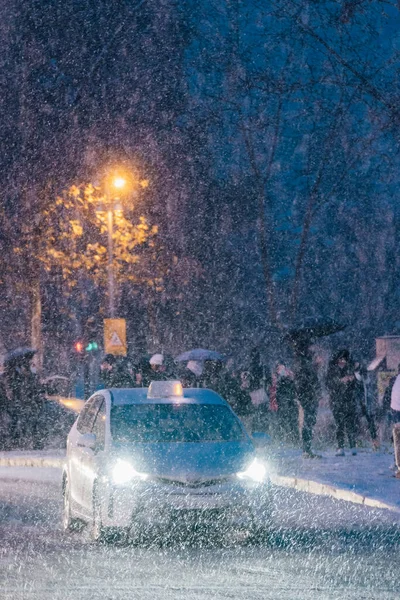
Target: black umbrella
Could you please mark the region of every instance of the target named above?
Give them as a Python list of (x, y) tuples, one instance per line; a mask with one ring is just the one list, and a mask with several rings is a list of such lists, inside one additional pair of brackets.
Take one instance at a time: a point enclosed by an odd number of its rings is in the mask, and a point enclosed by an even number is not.
[(346, 326), (333, 321), (329, 321), (325, 322), (315, 322), (311, 325), (308, 321), (303, 325), (289, 330), (287, 336), (294, 339), (307, 337), (311, 339), (316, 339), (322, 337), (328, 336), (338, 332), (344, 330)]
[(4, 365), (11, 364), (17, 362), (24, 359), (31, 360), (37, 351), (34, 349), (26, 347), (20, 347), (16, 349), (7, 353), (4, 360)]
[(310, 322), (306, 322), (304, 326), (300, 326), (289, 330), (286, 335), (287, 339), (298, 349), (308, 347), (317, 339), (328, 336), (343, 330), (347, 326), (331, 321), (327, 321), (325, 322), (314, 322), (312, 325)]

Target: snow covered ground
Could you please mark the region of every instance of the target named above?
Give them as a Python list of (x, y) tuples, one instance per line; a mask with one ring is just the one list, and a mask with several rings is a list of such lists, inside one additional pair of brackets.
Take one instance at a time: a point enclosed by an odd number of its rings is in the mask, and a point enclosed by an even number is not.
[[(362, 498), (367, 498), (371, 506), (375, 500), (378, 507), (381, 503), (400, 513), (400, 480), (394, 477), (394, 472), (390, 468), (394, 461), (394, 455), (388, 451), (375, 452), (361, 449), (355, 457), (349, 454), (343, 457), (335, 457), (335, 450), (332, 449), (321, 453), (322, 458), (312, 460), (303, 458), (300, 450), (276, 450), (272, 452), (271, 463), (276, 474), (283, 478), (287, 478), (285, 485), (313, 493), (328, 495), (342, 499), (362, 503)], [(305, 486), (304, 481), (314, 482), (325, 486)], [(296, 486), (292, 479), (302, 480)], [(342, 491), (342, 494), (338, 495), (338, 490)]]
[(229, 540), (217, 541), (199, 536), (189, 540), (175, 539), (141, 544), (105, 545), (92, 544), (85, 533), (63, 534), (61, 530), (61, 494), (58, 469), (9, 467), (0, 469), (0, 600), (223, 600), (343, 600), (398, 600), (398, 551), (400, 540), (400, 526), (389, 511), (378, 511), (361, 506), (279, 488), (274, 499), (274, 527), (269, 543), (255, 546)]

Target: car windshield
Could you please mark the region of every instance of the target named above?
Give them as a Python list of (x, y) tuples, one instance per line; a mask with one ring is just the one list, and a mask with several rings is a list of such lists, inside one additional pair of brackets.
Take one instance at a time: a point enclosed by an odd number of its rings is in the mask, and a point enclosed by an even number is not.
[(235, 416), (227, 407), (219, 405), (183, 404), (138, 404), (118, 406), (113, 408), (111, 412), (111, 432), (114, 442), (118, 444), (125, 444), (135, 442), (229, 442), (243, 440), (244, 434), (239, 422)]

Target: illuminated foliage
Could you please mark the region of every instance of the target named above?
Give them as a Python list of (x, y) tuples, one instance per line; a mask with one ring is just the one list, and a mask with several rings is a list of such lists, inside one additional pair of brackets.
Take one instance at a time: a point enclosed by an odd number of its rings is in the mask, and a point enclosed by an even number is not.
[[(129, 281), (133, 282), (142, 281), (143, 270), (141, 267), (153, 252), (158, 229), (156, 225), (150, 225), (144, 215), (134, 220), (130, 206), (122, 208), (109, 205), (99, 189), (90, 184), (73, 186), (51, 204), (43, 213), (41, 227), (44, 233), (41, 237), (38, 257), (47, 273), (56, 269), (61, 271), (63, 279), (69, 287), (75, 287), (79, 278), (88, 277), (96, 284), (102, 286), (106, 284), (108, 259), (107, 240), (108, 231), (107, 212), (110, 206), (113, 212), (113, 266), (116, 279), (121, 282)], [(155, 280), (146, 282), (153, 285)]]

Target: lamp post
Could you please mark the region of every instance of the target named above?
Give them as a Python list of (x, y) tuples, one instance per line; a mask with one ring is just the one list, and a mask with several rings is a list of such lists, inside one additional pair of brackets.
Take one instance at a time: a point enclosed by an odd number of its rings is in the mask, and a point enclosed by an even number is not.
[(147, 188), (149, 184), (148, 180), (137, 178), (134, 173), (126, 170), (115, 169), (107, 175), (105, 182), (105, 193), (107, 204), (107, 220), (108, 242), (108, 262), (107, 266), (108, 284), (109, 314), (110, 318), (115, 318), (115, 283), (113, 259), (114, 255), (113, 235), (115, 203), (135, 189), (143, 188)]
[(114, 252), (113, 240), (114, 204), (120, 197), (121, 193), (125, 192), (128, 185), (127, 178), (119, 174), (115, 174), (109, 178), (106, 192), (108, 208), (107, 213), (108, 245), (108, 268), (107, 266), (108, 284), (109, 314), (110, 318), (115, 318), (115, 283), (113, 262)]
[(115, 318), (115, 297), (114, 280), (113, 257), (114, 252), (113, 245), (113, 208), (109, 208), (107, 212), (108, 238), (108, 290), (109, 308), (109, 312), (110, 318)]

